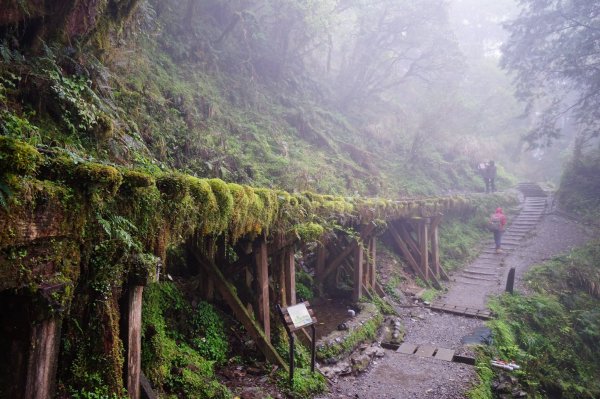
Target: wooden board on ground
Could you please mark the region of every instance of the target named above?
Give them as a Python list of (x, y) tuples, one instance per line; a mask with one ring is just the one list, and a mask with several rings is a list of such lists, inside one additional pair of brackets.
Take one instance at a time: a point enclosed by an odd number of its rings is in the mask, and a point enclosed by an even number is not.
[(464, 316), (473, 317), (485, 320), (491, 319), (492, 315), (490, 311), (486, 309), (477, 309), (469, 308), (462, 306), (454, 305), (450, 305), (438, 302), (433, 302), (429, 307), (433, 310), (435, 310)]

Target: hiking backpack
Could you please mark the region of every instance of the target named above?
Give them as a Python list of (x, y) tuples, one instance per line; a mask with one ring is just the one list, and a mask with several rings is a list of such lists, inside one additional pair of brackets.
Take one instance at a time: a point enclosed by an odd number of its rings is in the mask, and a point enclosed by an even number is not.
[(492, 231), (500, 231), (502, 226), (501, 221), (502, 223), (502, 216), (499, 214), (493, 213), (495, 214), (492, 214), (488, 223), (488, 229)]

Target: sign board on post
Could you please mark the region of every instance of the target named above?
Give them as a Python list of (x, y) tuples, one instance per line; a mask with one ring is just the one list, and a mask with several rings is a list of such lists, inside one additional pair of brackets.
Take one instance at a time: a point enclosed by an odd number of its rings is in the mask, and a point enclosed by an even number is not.
[(317, 320), (312, 309), (310, 309), (310, 304), (306, 301), (297, 304), (286, 308), (282, 308), (277, 303), (276, 307), (290, 340), (290, 352), (289, 350), (290, 372), (289, 379), (291, 385), (293, 381), (294, 365), (294, 331), (304, 327), (311, 326), (311, 371), (314, 372), (315, 363), (316, 341), (315, 343), (316, 331), (315, 326)]
[(313, 322), (311, 315), (310, 315), (305, 303), (299, 303), (299, 304), (288, 307), (287, 310), (295, 329), (297, 329), (309, 325)]

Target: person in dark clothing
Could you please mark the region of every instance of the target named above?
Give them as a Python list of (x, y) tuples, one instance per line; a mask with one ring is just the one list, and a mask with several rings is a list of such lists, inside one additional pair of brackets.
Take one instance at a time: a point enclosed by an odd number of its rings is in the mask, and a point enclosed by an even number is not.
[(495, 180), (497, 172), (497, 171), (494, 160), (490, 160), (486, 168), (486, 192), (494, 192), (496, 191)]
[(495, 245), (495, 249), (496, 253), (502, 253), (501, 246), (501, 240), (503, 232), (504, 232), (507, 221), (507, 219), (503, 212), (502, 208), (498, 207), (495, 213), (491, 215), (489, 224), (494, 236)]
[(484, 181), (484, 182), (486, 185), (486, 194), (488, 191), (488, 186), (486, 174), (487, 164), (488, 163), (482, 162), (477, 165), (477, 173), (481, 176)]

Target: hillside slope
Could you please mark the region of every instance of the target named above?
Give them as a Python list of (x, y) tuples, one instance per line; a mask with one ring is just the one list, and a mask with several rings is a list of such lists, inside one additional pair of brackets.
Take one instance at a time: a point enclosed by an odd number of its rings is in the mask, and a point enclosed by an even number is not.
[[(451, 48), (439, 62), (442, 72), (429, 72), (425, 84), (417, 77), (406, 76), (400, 85), (372, 94), (357, 83), (344, 85), (342, 64), (330, 66), (331, 73), (319, 76), (321, 65), (315, 60), (325, 53), (309, 50), (318, 44), (319, 35), (340, 35), (328, 23), (351, 20), (360, 10), (329, 9), (329, 2), (303, 7), (292, 1), (261, 6), (256, 2), (245, 3), (152, 1), (66, 2), (62, 18), (54, 17), (52, 28), (40, 23), (39, 16), (51, 12), (32, 2), (9, 3), (2, 25), (0, 95), (3, 101), (1, 132), (5, 135), (26, 139), (32, 144), (68, 148), (74, 156), (119, 164), (129, 164), (155, 171), (174, 168), (203, 177), (218, 177), (230, 181), (295, 191), (310, 190), (329, 193), (381, 195), (390, 197), (478, 189), (479, 180), (473, 171), (473, 158), (467, 158), (459, 148), (466, 139), (441, 123), (440, 116), (448, 117), (459, 107), (449, 86), (449, 75), (461, 74), (449, 66), (461, 56)], [(434, 21), (442, 25), (439, 32), (430, 27), (418, 33), (432, 40), (447, 32), (447, 17), (442, 11)], [(420, 40), (406, 48), (425, 60), (429, 42)], [(411, 9), (399, 7), (393, 21), (409, 21)], [(282, 32), (282, 18), (293, 14), (297, 17), (288, 32)], [(84, 5), (96, 12), (82, 17)], [(339, 99), (350, 88), (359, 93)], [(393, 34), (379, 29), (369, 34)], [(422, 1), (432, 8), (432, 1)]]

